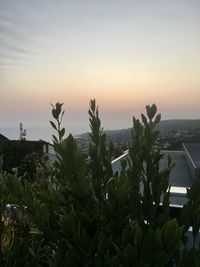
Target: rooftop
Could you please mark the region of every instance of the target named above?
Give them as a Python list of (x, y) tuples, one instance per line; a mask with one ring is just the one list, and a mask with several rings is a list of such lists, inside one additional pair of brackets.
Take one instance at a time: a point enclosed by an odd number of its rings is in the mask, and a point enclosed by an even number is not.
[[(162, 149), (161, 154), (165, 154), (163, 158), (160, 162), (160, 166), (161, 170), (167, 167), (167, 159), (169, 155), (175, 164), (175, 165), (170, 174), (169, 183), (172, 186), (186, 187), (190, 187), (192, 185), (193, 181), (192, 175), (188, 166), (184, 151), (173, 151), (163, 150)], [(112, 161), (113, 170), (114, 172), (122, 170), (121, 169), (121, 160), (126, 159), (127, 156), (128, 158), (128, 152), (126, 151), (123, 155), (116, 159)]]
[[(160, 168), (161, 170), (167, 167), (168, 162), (167, 160), (168, 156), (170, 156), (172, 160), (172, 162), (176, 164), (175, 165), (171, 171), (170, 173), (169, 180), (169, 185), (171, 186), (170, 191), (170, 204), (173, 205), (178, 205), (183, 206), (187, 201), (186, 195), (187, 191), (186, 188), (190, 187), (192, 185), (193, 181), (192, 174), (188, 165), (187, 160), (185, 153), (185, 151), (173, 151), (163, 150), (162, 149), (161, 154), (165, 154), (164, 155), (160, 162)], [(128, 156), (128, 151), (125, 152), (125, 153), (118, 158), (112, 161), (113, 171), (116, 172), (116, 171), (120, 172), (121, 170), (121, 160), (126, 159)]]
[(161, 169), (166, 168), (167, 166), (167, 157), (170, 156), (175, 165), (172, 169), (170, 173), (169, 182), (170, 185), (173, 186), (185, 187), (189, 187), (192, 185), (193, 181), (192, 174), (187, 163), (187, 160), (185, 156), (185, 152), (183, 151), (166, 151), (162, 150), (161, 153), (165, 154), (164, 155), (163, 159), (160, 161), (160, 165)]
[(188, 144), (183, 144), (183, 146), (185, 150), (193, 164), (195, 168), (200, 169), (200, 143), (186, 143)]
[(8, 138), (1, 134), (0, 135), (0, 140), (10, 140)]

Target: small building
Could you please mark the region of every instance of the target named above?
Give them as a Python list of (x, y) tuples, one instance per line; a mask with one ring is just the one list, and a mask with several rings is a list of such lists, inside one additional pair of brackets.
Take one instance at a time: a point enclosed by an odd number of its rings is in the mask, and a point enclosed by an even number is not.
[(44, 142), (43, 145), (43, 155), (48, 157), (48, 159), (52, 162), (54, 162), (56, 159), (57, 158), (56, 153), (54, 149), (54, 147), (51, 143), (43, 141)]
[(24, 160), (26, 161), (28, 157), (32, 157), (32, 156), (38, 159), (42, 157), (46, 157), (47, 158), (52, 162), (56, 160), (56, 153), (55, 153), (53, 145), (45, 141), (41, 140), (36, 141), (34, 140), (16, 140), (0, 139), (0, 155), (3, 155), (3, 170), (9, 172), (14, 168), (21, 166), (23, 164)]

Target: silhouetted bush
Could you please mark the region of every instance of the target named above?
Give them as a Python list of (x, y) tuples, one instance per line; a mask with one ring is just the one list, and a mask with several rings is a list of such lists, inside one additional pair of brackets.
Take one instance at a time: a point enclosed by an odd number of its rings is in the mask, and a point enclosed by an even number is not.
[[(0, 259), (1, 266), (12, 266), (16, 267), (27, 266), (53, 266), (57, 267), (70, 266), (159, 266), (200, 266), (198, 243), (190, 250), (185, 250), (185, 234), (189, 227), (193, 225), (194, 245), (200, 226), (199, 212), (200, 200), (199, 196), (200, 184), (198, 179), (188, 193), (189, 202), (184, 208), (180, 220), (172, 219), (169, 210), (169, 174), (174, 165), (168, 157), (168, 167), (161, 171), (159, 167), (159, 162), (163, 156), (154, 146), (159, 134), (155, 129), (160, 120), (160, 114), (156, 115), (157, 110), (155, 105), (146, 106), (147, 117), (142, 114), (142, 121), (133, 118), (132, 140), (133, 145), (129, 149), (129, 157), (121, 162), (121, 173), (113, 173), (111, 162), (114, 149), (112, 143), (106, 142), (106, 136), (101, 126), (98, 109), (94, 100), (90, 101), (89, 117), (91, 132), (91, 143), (89, 149), (90, 159), (89, 168), (86, 168), (86, 162), (75, 140), (71, 134), (64, 139), (65, 131), (61, 124), (63, 114), (62, 109), (62, 104), (58, 103), (53, 107), (52, 112), (54, 120), (50, 123), (59, 135), (53, 137), (54, 147), (57, 154), (57, 160), (53, 166), (40, 165), (40, 173), (48, 169), (48, 179), (39, 179), (34, 183), (25, 182), (15, 175), (1, 172), (0, 181), (0, 210), (1, 214), (0, 229), (1, 244)], [(15, 204), (15, 220), (12, 219), (7, 203)], [(162, 201), (162, 209), (159, 208)]]

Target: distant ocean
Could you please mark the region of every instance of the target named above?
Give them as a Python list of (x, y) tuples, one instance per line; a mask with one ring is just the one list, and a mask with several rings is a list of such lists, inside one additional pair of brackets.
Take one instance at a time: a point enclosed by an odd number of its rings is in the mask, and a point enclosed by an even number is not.
[[(49, 142), (53, 141), (52, 140), (52, 134), (56, 135), (56, 131), (53, 128), (49, 127), (26, 127), (27, 136), (26, 137), (27, 140), (43, 140)], [(0, 128), (0, 134), (2, 134), (8, 138), (12, 140), (20, 139), (19, 138), (19, 128), (11, 127), (7, 128)], [(72, 128), (71, 126), (71, 129), (66, 129), (66, 134), (67, 136), (70, 132), (71, 133), (75, 136), (85, 132), (87, 132), (90, 130), (87, 128), (80, 127)]]

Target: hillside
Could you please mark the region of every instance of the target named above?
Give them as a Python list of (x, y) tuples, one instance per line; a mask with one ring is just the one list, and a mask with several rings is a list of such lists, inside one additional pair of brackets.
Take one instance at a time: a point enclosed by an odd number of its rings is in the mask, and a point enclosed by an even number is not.
[[(196, 120), (188, 119), (175, 119), (173, 120), (162, 120), (159, 124), (157, 128), (160, 132), (161, 134), (167, 131), (180, 131), (193, 130), (200, 129), (200, 119)], [(131, 136), (131, 128), (127, 128), (129, 129), (109, 130), (105, 130), (106, 135), (107, 133), (108, 138), (112, 140), (114, 142), (120, 142), (129, 141)], [(79, 136), (79, 137), (83, 139), (88, 139), (89, 137), (88, 133), (84, 133)]]
[(158, 128), (161, 132), (167, 130), (176, 130), (176, 131), (191, 130), (200, 129), (200, 119), (196, 120), (188, 119), (175, 119), (173, 120), (163, 120), (159, 123)]

